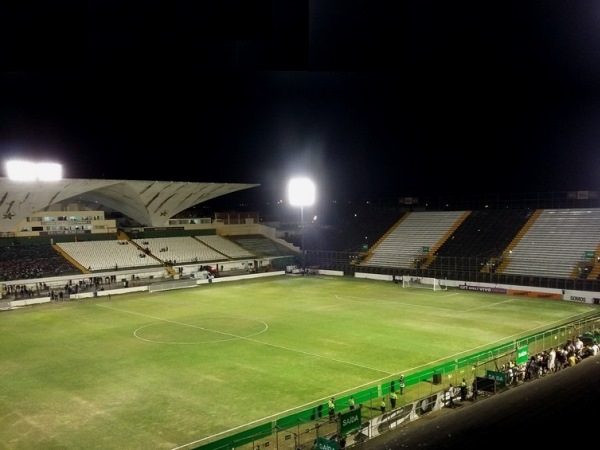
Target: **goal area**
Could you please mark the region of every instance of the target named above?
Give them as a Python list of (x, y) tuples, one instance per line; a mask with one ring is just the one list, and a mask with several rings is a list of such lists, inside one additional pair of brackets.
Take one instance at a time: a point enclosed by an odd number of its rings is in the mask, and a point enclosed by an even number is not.
[(427, 289), (437, 291), (447, 290), (447, 286), (440, 282), (440, 280), (436, 278), (426, 277), (419, 277), (404, 275), (402, 278), (402, 287), (405, 288), (410, 287)]

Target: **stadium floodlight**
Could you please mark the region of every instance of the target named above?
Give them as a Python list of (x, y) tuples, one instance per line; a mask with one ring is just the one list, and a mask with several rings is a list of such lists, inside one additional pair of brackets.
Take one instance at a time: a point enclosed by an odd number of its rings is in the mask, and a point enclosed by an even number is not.
[(6, 161), (6, 173), (9, 179), (17, 181), (54, 181), (62, 179), (62, 166), (57, 163), (39, 163), (17, 160)]
[(301, 237), (302, 241), (301, 245), (302, 257), (302, 271), (304, 274), (305, 268), (305, 261), (304, 220), (303, 208), (306, 206), (314, 205), (316, 189), (314, 184), (309, 178), (294, 178), (289, 181), (288, 190), (289, 199), (291, 206), (300, 206), (301, 218), (300, 222), (302, 234)]

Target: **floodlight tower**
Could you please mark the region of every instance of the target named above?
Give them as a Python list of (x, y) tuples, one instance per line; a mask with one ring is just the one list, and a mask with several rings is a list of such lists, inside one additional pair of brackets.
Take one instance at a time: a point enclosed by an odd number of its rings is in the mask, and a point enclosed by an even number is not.
[(301, 237), (302, 241), (301, 245), (302, 257), (302, 274), (305, 270), (305, 256), (304, 223), (304, 216), (303, 212), (304, 206), (309, 206), (313, 204), (315, 200), (315, 185), (309, 178), (294, 178), (289, 181), (288, 190), (289, 199), (291, 206), (300, 206), (301, 218), (301, 227), (302, 235)]

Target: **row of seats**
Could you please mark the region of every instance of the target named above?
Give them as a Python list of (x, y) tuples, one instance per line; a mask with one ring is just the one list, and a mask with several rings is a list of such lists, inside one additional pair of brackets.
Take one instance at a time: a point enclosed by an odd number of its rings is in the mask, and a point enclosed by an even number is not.
[(441, 244), (428, 268), (445, 271), (454, 269), (459, 267), (462, 272), (477, 272), (486, 268), (485, 264), (489, 263), (488, 272), (493, 271), (499, 263), (498, 259), (530, 218), (532, 211), (527, 209), (502, 209), (500, 210), (486, 210), (472, 211), (452, 234)]
[(161, 261), (143, 253), (138, 247), (123, 240), (112, 240), (108, 241), (61, 242), (56, 244), (62, 252), (85, 268), (91, 271), (107, 270), (130, 267), (140, 267), (161, 265)]
[(294, 255), (294, 252), (287, 248), (280, 245), (274, 241), (261, 235), (238, 235), (234, 236), (229, 236), (231, 240), (241, 247), (245, 248), (253, 254), (259, 257), (273, 257)]
[(255, 256), (253, 253), (230, 240), (218, 235), (196, 236), (199, 241), (232, 259), (251, 258)]
[[(413, 212), (404, 214), (376, 243), (361, 264), (366, 266), (413, 269), (418, 258), (424, 263), (423, 268), (444, 269), (443, 262), (454, 258), (463, 262), (494, 260), (500, 263), (495, 269), (498, 273), (563, 278), (573, 277), (579, 264), (590, 254), (595, 254), (600, 245), (600, 209), (549, 209), (534, 212), (530, 210), (456, 211)], [(11, 246), (3, 248), (0, 254), (0, 276), (4, 279), (18, 279), (15, 270), (29, 277), (48, 276), (48, 269), (30, 271), (27, 266), (41, 259), (53, 261), (52, 268), (62, 273), (66, 270), (75, 271), (77, 266), (68, 263), (69, 259), (91, 271), (110, 270), (117, 268), (160, 266), (165, 263), (216, 262), (231, 259), (273, 257), (293, 255), (293, 251), (264, 236), (250, 235), (224, 237), (213, 235), (207, 236), (136, 239), (132, 240), (106, 240), (58, 243), (54, 246), (67, 257), (61, 257), (50, 245), (38, 246)], [(460, 270), (483, 270), (480, 266)], [(35, 254), (31, 254), (31, 247), (36, 247)], [(19, 247), (24, 247), (23, 253), (18, 253)], [(51, 255), (44, 255), (43, 251), (49, 251)], [(59, 261), (66, 265), (64, 271)], [(594, 257), (592, 263), (598, 265)]]
[[(27, 245), (10, 244), (2, 247), (0, 254), (0, 280), (11, 280), (45, 277), (79, 273), (83, 270), (96, 271), (114, 270), (138, 267), (162, 266), (166, 263), (179, 264), (202, 262), (216, 262), (232, 259), (255, 258), (275, 254), (280, 255), (284, 252), (275, 242), (263, 236), (253, 236), (249, 241), (256, 251), (245, 248), (225, 237), (214, 235), (209, 236), (156, 238), (125, 240), (100, 240), (56, 243), (54, 247), (49, 244)], [(294, 253), (288, 250), (288, 254)]]
[(138, 239), (132, 241), (146, 252), (165, 262), (178, 263), (203, 262), (220, 261), (227, 259), (225, 255), (188, 235), (183, 237), (158, 238)]
[(413, 212), (404, 216), (376, 245), (362, 264), (368, 266), (381, 267), (410, 268), (414, 267), (415, 259), (432, 250), (449, 231), (454, 226), (465, 216), (465, 211), (441, 211), (439, 212)]
[(135, 239), (130, 241), (122, 240), (72, 242), (57, 243), (60, 250), (88, 270), (94, 271), (136, 267), (157, 266), (167, 263), (180, 264), (198, 262), (214, 262), (238, 258), (252, 258), (253, 254), (227, 239), (220, 236), (203, 236), (198, 238), (188, 236), (182, 237)]
[(597, 247), (600, 242), (600, 209), (592, 210), (558, 209), (554, 210), (543, 210), (536, 220), (508, 252), (506, 256), (507, 262), (502, 270), (502, 274), (523, 274), (537, 276), (564, 278), (572, 277), (579, 263), (585, 260), (588, 253), (595, 253)]
[[(482, 261), (498, 262), (498, 273), (544, 277), (567, 278), (575, 277), (577, 268), (590, 254), (594, 254), (600, 244), (600, 209), (548, 209), (535, 216), (530, 210), (475, 212), (412, 212), (403, 217), (393, 228), (389, 230), (371, 251), (362, 264), (366, 266), (416, 269), (419, 262), (431, 263), (428, 268), (439, 268), (450, 261), (460, 259), (461, 264), (476, 262), (480, 267), (462, 267), (462, 271), (490, 269), (488, 265), (482, 266)], [(589, 264), (597, 264), (595, 256)]]

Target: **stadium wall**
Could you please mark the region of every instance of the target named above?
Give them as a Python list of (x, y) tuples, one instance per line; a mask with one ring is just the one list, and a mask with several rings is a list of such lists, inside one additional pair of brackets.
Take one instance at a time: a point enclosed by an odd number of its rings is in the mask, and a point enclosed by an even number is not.
[[(592, 304), (600, 304), (600, 293), (584, 291), (548, 288), (516, 286), (510, 285), (475, 282), (469, 282), (454, 280), (449, 280), (443, 279), (442, 284), (447, 287), (473, 291), (495, 293), (507, 295), (517, 295), (526, 296), (534, 298), (546, 298), (552, 300), (561, 300)], [(394, 275), (386, 275), (356, 272), (354, 277), (359, 278), (394, 282)], [(431, 286), (431, 278), (423, 277), (418, 277), (424, 280), (425, 286)]]
[[(129, 286), (130, 282), (128, 280), (126, 287), (104, 290), (82, 292), (70, 295), (70, 300), (98, 297), (106, 297), (137, 292), (145, 292), (159, 290), (167, 290), (190, 287), (196, 287), (200, 285), (214, 283), (233, 281), (244, 279), (260, 278), (284, 275), (285, 271), (276, 271), (272, 272), (257, 273), (217, 278), (195, 279), (176, 280), (166, 281), (150, 284), (135, 284), (141, 282), (135, 280), (131, 282), (132, 286)], [(4, 301), (0, 302), (0, 310), (6, 310), (15, 308), (51, 302), (50, 296), (45, 297), (33, 298), (18, 300)], [(152, 289), (155, 284), (161, 284), (161, 289)]]

